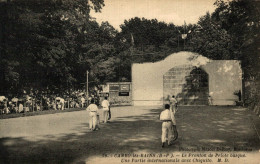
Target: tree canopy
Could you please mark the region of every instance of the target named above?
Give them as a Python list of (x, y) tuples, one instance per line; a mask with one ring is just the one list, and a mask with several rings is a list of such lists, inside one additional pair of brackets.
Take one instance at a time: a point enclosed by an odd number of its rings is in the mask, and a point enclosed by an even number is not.
[(62, 90), (73, 87), (83, 87), (86, 77), (86, 70), (90, 71), (89, 77), (90, 87), (110, 81), (131, 81), (131, 64), (134, 62), (154, 62), (162, 59), (172, 53), (184, 50), (187, 51), (197, 52), (211, 59), (219, 60), (228, 59), (241, 60), (246, 79), (259, 79), (259, 59), (259, 21), (260, 23), (259, 4), (257, 1), (241, 0), (226, 1), (220, 0), (215, 1), (216, 8), (213, 13), (207, 13), (199, 19), (198, 24), (186, 24), (185, 21), (183, 26), (177, 26), (170, 22), (170, 24), (153, 19), (140, 18), (136, 17), (125, 21), (120, 27), (122, 31), (118, 31), (106, 21), (99, 25), (90, 15), (90, 9), (100, 13), (104, 4), (104, 0), (27, 0), (13, 0), (0, 3), (0, 51), (1, 55), (0, 64), (0, 92), (4, 94), (7, 92), (14, 92), (21, 88), (32, 87), (40, 89), (57, 89)]

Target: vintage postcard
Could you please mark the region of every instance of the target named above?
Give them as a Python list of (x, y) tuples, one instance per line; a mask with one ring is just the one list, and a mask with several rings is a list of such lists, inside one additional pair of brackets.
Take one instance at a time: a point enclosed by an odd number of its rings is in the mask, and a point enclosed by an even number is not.
[(254, 0), (0, 0), (0, 163), (68, 163), (111, 164), (132, 163), (137, 164), (141, 163), (212, 164), (260, 164), (260, 56), (259, 52), (260, 28), (260, 0)]

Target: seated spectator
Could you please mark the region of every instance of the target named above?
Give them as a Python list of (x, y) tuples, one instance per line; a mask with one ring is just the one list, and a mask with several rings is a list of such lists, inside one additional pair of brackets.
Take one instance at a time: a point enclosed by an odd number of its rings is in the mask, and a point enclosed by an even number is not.
[[(16, 97), (12, 98), (12, 100), (11, 100), (11, 104), (10, 104), (11, 107), (10, 109), (11, 110), (11, 113), (15, 112), (14, 113), (17, 113), (18, 112), (18, 98), (16, 98)], [(12, 108), (12, 109), (11, 108)]]
[(56, 105), (54, 100), (51, 100), (50, 103), (50, 109), (56, 110)]
[(70, 103), (70, 108), (75, 108), (76, 103), (75, 100), (72, 100)]
[(10, 101), (8, 103), (10, 113), (16, 113), (15, 105), (14, 102)]
[(65, 100), (63, 98), (59, 97), (57, 97), (56, 100), (56, 109), (59, 110), (64, 110), (64, 106)]
[(19, 99), (18, 104), (18, 113), (24, 112), (24, 108), (22, 99)]
[(9, 114), (10, 112), (9, 108), (8, 108), (6, 103), (3, 110), (3, 114)]
[(8, 99), (4, 96), (0, 96), (0, 111), (1, 113), (0, 114), (3, 114), (8, 113), (9, 109), (8, 111), (7, 105)]
[(80, 108), (80, 106), (78, 102), (76, 102), (75, 107), (76, 108)]
[(33, 98), (27, 95), (26, 96), (25, 108), (25, 112), (28, 112), (33, 111), (32, 101), (34, 101), (31, 99)]
[(35, 107), (36, 111), (40, 111), (41, 109), (41, 104), (40, 100), (36, 100)]

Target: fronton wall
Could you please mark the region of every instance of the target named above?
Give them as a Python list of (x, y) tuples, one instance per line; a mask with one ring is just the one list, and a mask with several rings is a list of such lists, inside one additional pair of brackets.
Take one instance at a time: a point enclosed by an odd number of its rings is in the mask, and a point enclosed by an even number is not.
[(235, 91), (242, 90), (242, 81), (241, 77), (242, 73), (239, 61), (233, 60), (210, 60), (198, 54), (189, 52), (179, 52), (171, 55), (161, 61), (153, 63), (136, 63), (132, 65), (132, 104), (136, 106), (155, 105), (163, 105), (164, 96), (163, 95), (163, 76), (166, 72), (172, 68), (177, 67), (190, 65), (191, 66), (200, 67), (208, 73), (209, 77), (209, 93), (213, 100), (213, 105), (234, 105), (237, 98), (234, 94)]

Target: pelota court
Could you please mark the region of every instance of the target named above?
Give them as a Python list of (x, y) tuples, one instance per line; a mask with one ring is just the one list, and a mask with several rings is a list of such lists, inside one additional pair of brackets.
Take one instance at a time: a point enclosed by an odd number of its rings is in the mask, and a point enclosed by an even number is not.
[[(178, 140), (171, 147), (161, 148), (161, 123), (159, 120), (159, 113), (163, 110), (158, 107), (140, 107), (127, 106), (123, 107), (112, 107), (112, 118), (110, 123), (100, 125), (101, 130), (92, 132), (88, 128), (88, 112), (84, 110), (80, 111), (59, 113), (7, 119), (0, 120), (0, 151), (1, 149), (0, 163), (99, 163), (121, 163), (123, 158), (119, 158), (119, 154), (124, 154), (142, 153), (149, 154), (183, 152), (187, 151), (198, 152), (222, 152), (226, 151), (237, 152), (244, 151), (248, 153), (248, 156), (253, 155), (259, 158), (259, 131), (260, 123), (259, 118), (245, 108), (230, 106), (225, 107), (221, 106), (187, 106), (179, 107), (179, 111), (176, 115), (177, 121), (177, 127), (179, 134)], [(257, 163), (257, 158), (252, 161)], [(104, 158), (105, 154), (110, 158)]]

